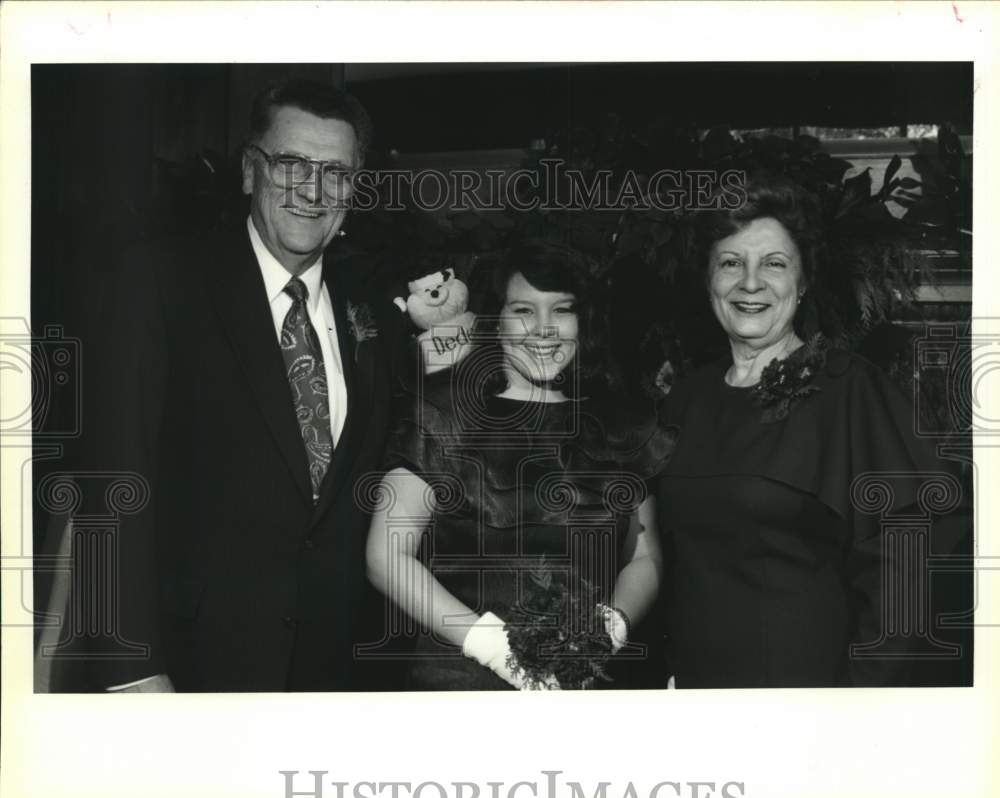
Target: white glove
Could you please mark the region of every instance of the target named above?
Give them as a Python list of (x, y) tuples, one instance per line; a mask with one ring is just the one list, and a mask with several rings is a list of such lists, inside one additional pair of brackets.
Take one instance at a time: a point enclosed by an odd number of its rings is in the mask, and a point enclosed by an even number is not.
[(516, 659), (510, 649), (507, 633), (504, 628), (504, 622), (492, 612), (487, 612), (472, 625), (463, 642), (462, 651), (465, 656), (475, 660), (481, 665), (488, 668), (507, 683), (519, 690), (560, 689), (558, 681), (554, 676), (549, 676), (542, 685), (526, 679), (523, 673), (515, 672)]
[(621, 610), (599, 603), (598, 610), (604, 622), (605, 631), (611, 639), (612, 649), (612, 654), (615, 654), (628, 643), (629, 621)]

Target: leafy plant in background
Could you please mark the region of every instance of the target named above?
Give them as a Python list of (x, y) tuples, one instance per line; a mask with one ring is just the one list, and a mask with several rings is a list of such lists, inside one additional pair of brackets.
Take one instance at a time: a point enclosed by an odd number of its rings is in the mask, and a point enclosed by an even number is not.
[[(588, 182), (602, 169), (611, 172), (610, 193), (614, 197), (629, 174), (642, 186), (657, 170), (772, 171), (792, 177), (819, 198), (828, 229), (832, 301), (820, 309), (824, 316), (810, 322), (847, 346), (864, 350), (905, 384), (913, 378), (892, 363), (902, 343), (871, 334), (884, 328), (888, 320), (920, 316), (914, 304), (917, 288), (933, 279), (922, 252), (948, 250), (967, 268), (971, 249), (971, 160), (963, 153), (958, 136), (946, 125), (940, 126), (937, 140), (924, 141), (908, 160), (919, 179), (900, 175), (903, 158), (892, 157), (880, 187), (874, 188), (869, 168), (845, 180), (851, 163), (829, 155), (816, 137), (740, 136), (719, 127), (701, 137), (695, 129), (676, 127), (661, 119), (637, 129), (613, 113), (598, 121), (551, 134), (546, 145), (526, 152), (521, 166), (536, 173), (538, 190), (529, 189), (520, 199), (551, 196), (566, 187), (550, 184), (542, 159), (558, 159)], [(567, 242), (591, 256), (604, 287), (613, 335), (609, 344), (628, 384), (655, 397), (669, 388), (671, 376), (720, 353), (725, 342), (710, 316), (692, 244), (692, 213), (651, 209), (612, 210), (573, 208), (519, 212), (509, 210), (463, 211), (434, 216), (411, 207), (400, 210), (377, 209), (350, 215), (338, 252), (363, 264), (363, 275), (386, 291), (412, 263), (437, 258), (466, 269), (472, 268), (478, 255), (533, 236)], [(239, 190), (239, 168), (210, 153), (187, 164), (158, 164), (154, 230), (169, 232), (174, 228), (205, 231), (242, 221), (247, 205)], [(900, 216), (892, 214), (890, 205), (906, 211)]]
[[(539, 189), (524, 193), (522, 201), (551, 196), (563, 187), (550, 185), (551, 174), (543, 168), (542, 159), (563, 159), (566, 170), (577, 170), (587, 182), (601, 170), (611, 171), (610, 195), (614, 197), (629, 173), (642, 186), (656, 170), (774, 172), (791, 177), (817, 196), (823, 210), (829, 241), (829, 302), (822, 303), (809, 326), (854, 349), (863, 349), (872, 332), (890, 320), (919, 314), (914, 302), (919, 285), (934, 282), (924, 251), (951, 250), (967, 268), (971, 242), (971, 163), (952, 128), (941, 125), (937, 141), (924, 143), (909, 160), (919, 179), (898, 174), (904, 160), (898, 155), (891, 159), (881, 185), (874, 187), (870, 168), (844, 180), (852, 164), (827, 153), (816, 137), (739, 136), (719, 127), (700, 137), (695, 130), (671, 128), (661, 120), (636, 131), (612, 113), (599, 125), (584, 125), (555, 135), (548, 146), (527, 152), (522, 167), (535, 171)], [(570, 243), (594, 258), (600, 278), (607, 283), (612, 326), (619, 339), (610, 345), (630, 367), (633, 384), (651, 393), (662, 392), (665, 372), (680, 372), (719, 353), (725, 344), (709, 315), (691, 232), (693, 214), (652, 209), (614, 210), (570, 208), (528, 213), (466, 211), (451, 220), (461, 229), (455, 237), (468, 247), (503, 245), (526, 236), (552, 238)]]

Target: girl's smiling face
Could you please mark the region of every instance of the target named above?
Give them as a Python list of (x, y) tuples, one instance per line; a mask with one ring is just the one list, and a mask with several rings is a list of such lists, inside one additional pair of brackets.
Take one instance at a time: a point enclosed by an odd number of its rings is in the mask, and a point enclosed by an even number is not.
[(575, 296), (570, 293), (537, 290), (521, 273), (515, 273), (508, 283), (505, 303), (501, 311), (499, 332), (508, 380), (511, 386), (527, 387), (552, 383), (576, 356), (579, 328)]

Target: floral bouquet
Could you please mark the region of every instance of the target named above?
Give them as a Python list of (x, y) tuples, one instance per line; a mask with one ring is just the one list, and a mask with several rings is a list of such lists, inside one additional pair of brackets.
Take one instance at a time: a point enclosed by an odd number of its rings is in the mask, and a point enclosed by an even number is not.
[(606, 630), (597, 587), (584, 579), (558, 574), (543, 560), (538, 568), (530, 572), (528, 589), (519, 606), (512, 609), (505, 626), (511, 651), (507, 664), (516, 675), (537, 686), (542, 686), (554, 677), (562, 689), (592, 689), (598, 679), (611, 681), (604, 669), (613, 652), (612, 640)]

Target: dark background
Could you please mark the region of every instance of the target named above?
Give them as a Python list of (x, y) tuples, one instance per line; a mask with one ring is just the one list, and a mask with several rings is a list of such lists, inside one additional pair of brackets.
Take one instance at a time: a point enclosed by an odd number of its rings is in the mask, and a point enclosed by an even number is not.
[[(364, 103), (376, 126), (372, 161), (411, 154), (524, 149), (592, 124), (595, 131), (609, 114), (617, 114), (632, 131), (664, 117), (675, 127), (701, 131), (720, 125), (732, 129), (823, 127), (848, 128), (898, 127), (904, 136), (906, 124), (949, 124), (957, 134), (972, 134), (973, 68), (971, 63), (852, 63), (652, 63), (564, 65), (510, 64), (132, 64), (37, 64), (32, 67), (31, 313), (34, 332), (56, 324), (65, 336), (81, 339), (82, 375), (86, 373), (86, 337), (95, 290), (121, 250), (143, 239), (218, 224), (242, 223), (247, 211), (239, 192), (237, 166), (252, 97), (267, 80), (296, 76), (322, 80), (346, 87)], [(73, 402), (55, 400), (48, 408), (43, 424), (55, 430), (76, 428)], [(61, 531), (61, 520), (48, 518), (35, 503), (35, 556)], [(35, 485), (49, 472), (72, 468), (70, 445), (63, 457), (35, 461)], [(36, 606), (43, 607), (47, 578), (36, 578)]]
[[(972, 63), (854, 63), (658, 63), (570, 65), (468, 64), (37, 64), (32, 67), (31, 107), (32, 151), (31, 312), (34, 331), (57, 324), (65, 335), (82, 339), (84, 358), (93, 292), (121, 249), (144, 239), (217, 222), (242, 223), (247, 208), (239, 193), (237, 166), (252, 97), (267, 80), (296, 76), (342, 84), (365, 104), (376, 126), (373, 161), (391, 151), (408, 154), (528, 148), (531, 144), (618, 114), (633, 130), (664, 116), (676, 127), (703, 130), (720, 124), (735, 129), (813, 126), (869, 127), (948, 123), (960, 134), (972, 133), (973, 73)], [(73, 429), (73, 404), (56, 402), (49, 407), (44, 423), (54, 429)], [(68, 465), (56, 458), (36, 468), (36, 477)], [(36, 546), (42, 542), (45, 513), (36, 513)]]
[[(734, 129), (812, 126), (853, 127), (900, 126), (919, 123), (950, 123), (958, 133), (972, 133), (973, 73), (972, 63), (844, 63), (661, 63), (560, 65), (510, 64), (37, 64), (32, 66), (32, 162), (31, 311), (35, 331), (56, 323), (68, 336), (84, 337), (91, 292), (120, 250), (144, 238), (198, 229), (210, 224), (241, 224), (247, 208), (239, 192), (238, 161), (252, 97), (267, 80), (297, 76), (343, 84), (366, 105), (376, 125), (372, 163), (390, 151), (406, 154), (484, 149), (517, 149), (591, 123), (596, 131), (611, 112), (620, 116), (626, 126), (637, 131), (651, 120), (666, 118), (677, 128), (706, 129), (719, 124)], [(65, 407), (51, 406), (46, 422), (66, 428)]]
[(533, 141), (614, 111), (634, 127), (666, 114), (677, 126), (738, 128), (815, 126), (864, 127), (949, 122), (961, 133), (972, 133), (973, 72), (971, 63), (676, 63), (534, 66), (443, 65), (441, 74), (428, 74), (435, 65), (292, 65), (114, 65), (34, 64), (32, 71), (32, 317), (37, 328), (52, 322), (74, 331), (81, 311), (79, 298), (120, 248), (146, 236), (176, 231), (193, 217), (218, 213), (201, 182), (185, 192), (185, 180), (207, 162), (214, 165), (217, 179), (231, 185), (252, 96), (266, 80), (296, 75), (343, 84), (366, 105), (376, 125), (375, 150), (408, 153), (527, 147)]

